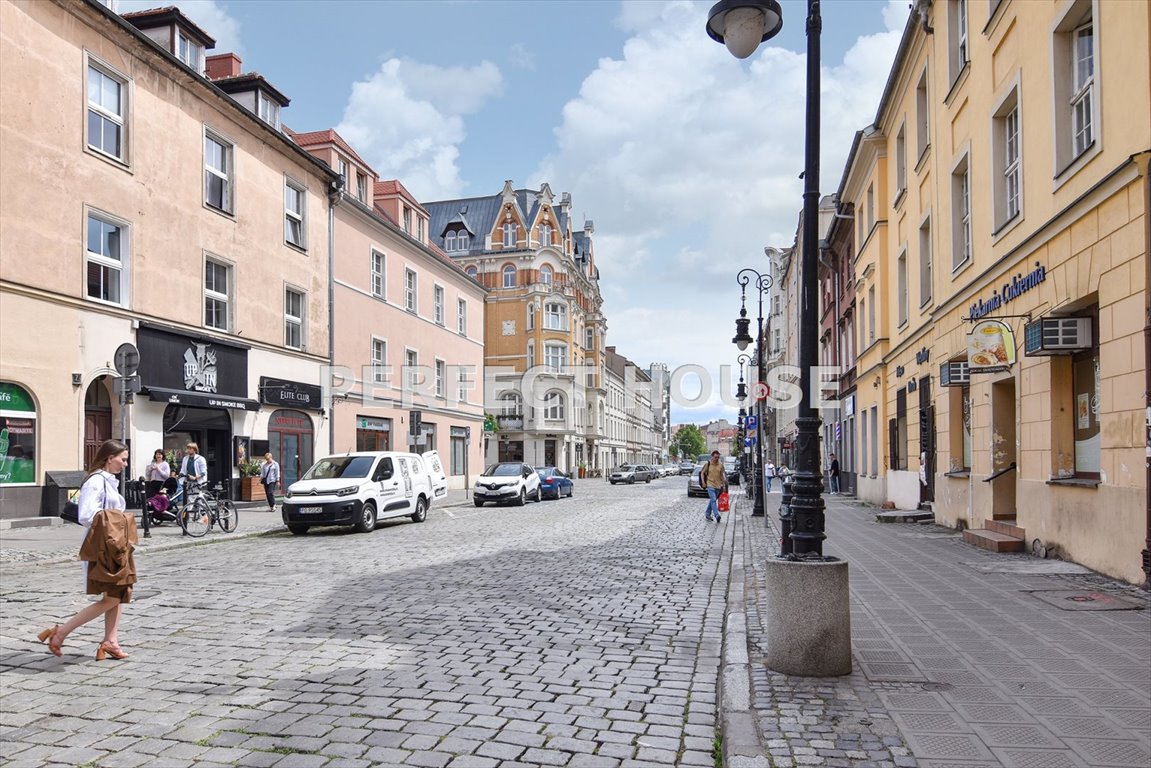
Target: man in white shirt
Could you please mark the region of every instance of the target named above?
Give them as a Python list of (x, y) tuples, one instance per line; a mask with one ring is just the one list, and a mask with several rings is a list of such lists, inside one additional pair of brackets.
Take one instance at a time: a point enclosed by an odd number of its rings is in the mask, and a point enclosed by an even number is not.
[(206, 460), (203, 456), (199, 455), (197, 442), (189, 442), (186, 446), (186, 454), (181, 463), (180, 474), (184, 475), (198, 483), (204, 483), (207, 479), (207, 465)]
[(765, 481), (765, 486), (766, 492), (771, 492), (772, 488), (772, 482), (776, 475), (776, 469), (774, 464), (769, 460), (764, 469)]
[(265, 453), (265, 461), (261, 467), (260, 474), (261, 482), (265, 489), (265, 492), (269, 507), (269, 511), (275, 511), (275, 491), (277, 486), (280, 481), (280, 465), (275, 460), (272, 453)]

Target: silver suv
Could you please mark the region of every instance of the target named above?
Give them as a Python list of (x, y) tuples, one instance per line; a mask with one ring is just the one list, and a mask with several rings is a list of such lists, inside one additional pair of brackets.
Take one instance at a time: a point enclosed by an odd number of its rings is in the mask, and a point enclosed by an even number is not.
[(612, 471), (609, 477), (609, 482), (613, 485), (620, 482), (624, 483), (633, 484), (636, 482), (645, 482), (650, 483), (652, 479), (659, 477), (656, 470), (647, 465), (631, 464), (624, 464)]

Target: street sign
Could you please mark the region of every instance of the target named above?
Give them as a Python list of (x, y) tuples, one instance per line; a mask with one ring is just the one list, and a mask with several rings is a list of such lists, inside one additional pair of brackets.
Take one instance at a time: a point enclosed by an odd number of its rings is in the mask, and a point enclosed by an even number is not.
[(471, 436), (471, 426), (466, 426), (465, 429), (465, 439), (470, 440)]
[(758, 421), (756, 416), (752, 415), (747, 415), (745, 423), (746, 429), (749, 431), (756, 430)]
[(420, 435), (422, 431), (421, 426), (421, 412), (417, 410), (411, 410), (409, 413), (409, 435), (415, 436)]
[(142, 387), (140, 376), (125, 376), (125, 377), (113, 379), (113, 389), (115, 394), (120, 394), (125, 392), (132, 393), (136, 393), (140, 391)]
[(127, 342), (120, 345), (116, 350), (114, 354), (114, 365), (117, 372), (122, 376), (127, 377), (132, 376), (137, 372), (140, 361), (140, 355), (138, 349), (132, 344)]

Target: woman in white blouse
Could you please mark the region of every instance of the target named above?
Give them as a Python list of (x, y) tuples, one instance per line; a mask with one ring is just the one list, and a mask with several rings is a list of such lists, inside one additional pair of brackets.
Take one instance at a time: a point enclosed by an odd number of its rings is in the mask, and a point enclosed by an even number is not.
[[(88, 576), (88, 563), (84, 562), (87, 594), (100, 594), (100, 600), (87, 606), (63, 624), (39, 633), (39, 640), (47, 643), (51, 652), (57, 656), (62, 656), (62, 646), (66, 638), (72, 631), (102, 615), (104, 616), (104, 637), (97, 650), (96, 659), (101, 660), (107, 655), (117, 659), (128, 658), (118, 644), (118, 629), (122, 603), (130, 602), (131, 586), (100, 585), (97, 589)], [(106, 509), (125, 510), (125, 500), (119, 492), (117, 477), (128, 463), (128, 447), (118, 440), (106, 440), (99, 448), (92, 464), (89, 468), (90, 473), (81, 487), (78, 505), (79, 522), (87, 531), (97, 513)]]
[(153, 461), (146, 468), (145, 477), (146, 483), (145, 488), (146, 496), (150, 497), (156, 494), (164, 486), (164, 482), (171, 476), (171, 468), (166, 460), (162, 449), (157, 449), (154, 453)]

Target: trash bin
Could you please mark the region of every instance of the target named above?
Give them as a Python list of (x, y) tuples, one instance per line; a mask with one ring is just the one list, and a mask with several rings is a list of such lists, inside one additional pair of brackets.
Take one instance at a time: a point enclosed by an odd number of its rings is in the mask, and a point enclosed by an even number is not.
[(40, 514), (43, 517), (58, 517), (65, 503), (72, 494), (78, 496), (79, 489), (88, 473), (82, 471), (71, 470), (67, 471), (46, 471), (45, 476), (45, 484), (43, 490)]

